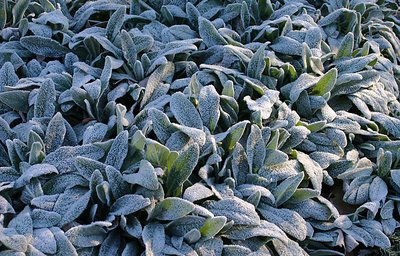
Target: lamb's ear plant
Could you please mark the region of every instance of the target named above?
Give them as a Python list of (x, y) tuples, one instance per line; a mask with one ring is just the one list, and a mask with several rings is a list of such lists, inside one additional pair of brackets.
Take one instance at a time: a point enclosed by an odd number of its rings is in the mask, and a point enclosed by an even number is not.
[(400, 223), (400, 39), (399, 4), (395, 1), (254, 1), (144, 1), (140, 0), (52, 1), (0, 0), (0, 255), (307, 255), (343, 255), (381, 252), (392, 253), (396, 246)]

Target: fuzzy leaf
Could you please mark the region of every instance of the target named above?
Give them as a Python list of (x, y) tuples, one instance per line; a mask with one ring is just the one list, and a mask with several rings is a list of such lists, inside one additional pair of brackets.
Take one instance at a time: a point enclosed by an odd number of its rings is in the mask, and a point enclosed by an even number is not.
[(117, 199), (115, 203), (111, 206), (110, 210), (110, 214), (117, 215), (128, 215), (144, 208), (149, 205), (150, 205), (150, 200), (139, 195), (126, 195)]

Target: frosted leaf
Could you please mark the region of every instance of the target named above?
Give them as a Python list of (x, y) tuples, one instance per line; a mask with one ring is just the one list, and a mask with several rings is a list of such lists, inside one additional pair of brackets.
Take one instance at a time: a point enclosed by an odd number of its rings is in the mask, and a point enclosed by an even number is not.
[(121, 228), (125, 231), (131, 236), (133, 237), (140, 238), (142, 234), (142, 226), (138, 219), (136, 217), (132, 216), (121, 216)]
[[(229, 151), (233, 150), (236, 144), (241, 138), (246, 128), (249, 123), (249, 121), (245, 120), (247, 121), (242, 121), (235, 124), (228, 129), (225, 133), (221, 134), (222, 136), (221, 141), (222, 139), (225, 146)], [(219, 140), (221, 139), (217, 139), (217, 135), (215, 140)]]
[(194, 204), (186, 200), (176, 197), (168, 197), (157, 204), (150, 216), (157, 219), (162, 220), (175, 220), (177, 219), (185, 216), (194, 210)]
[(145, 226), (143, 230), (142, 237), (144, 244), (146, 248), (146, 255), (157, 255), (161, 253), (165, 245), (165, 231), (163, 225), (156, 223), (150, 223)]
[(198, 19), (200, 15), (199, 11), (191, 2), (187, 2), (186, 5), (186, 10), (188, 21), (191, 23), (192, 27), (197, 28), (198, 26)]
[(396, 118), (392, 117), (389, 116), (382, 113), (375, 112), (371, 112), (371, 114), (372, 120), (382, 125), (386, 131), (397, 138), (400, 138), (400, 120)]
[(247, 255), (251, 253), (252, 251), (248, 248), (243, 246), (237, 245), (224, 245), (223, 251), (224, 255), (238, 256), (243, 255)]
[(263, 119), (268, 119), (270, 116), (273, 110), (273, 106), (279, 99), (279, 92), (277, 91), (271, 90), (267, 90), (263, 96), (255, 100), (251, 99), (250, 96), (245, 96), (244, 99), (249, 109), (249, 110), (256, 111), (260, 111), (262, 120)]
[(24, 15), (29, 5), (30, 1), (28, 0), (21, 0), (17, 2), (12, 9), (12, 24), (15, 26), (20, 22)]
[(260, 80), (263, 74), (264, 70), (266, 66), (265, 59), (265, 45), (260, 46), (258, 49), (251, 59), (247, 68), (247, 75), (252, 78)]
[(150, 200), (139, 195), (126, 195), (117, 199), (115, 203), (111, 206), (110, 210), (110, 214), (117, 215), (128, 215), (144, 208), (150, 205)]
[(0, 102), (2, 105), (4, 104), (9, 107), (15, 110), (24, 112), (24, 113), (28, 112), (29, 108), (28, 100), (30, 92), (28, 91), (18, 90), (15, 90), (11, 91), (6, 91), (0, 92)]
[(355, 225), (352, 225), (351, 228), (342, 230), (346, 233), (346, 234), (351, 235), (355, 240), (360, 242), (364, 244), (366, 246), (373, 246), (374, 242), (373, 239), (369, 233), (362, 228), (359, 227)]
[(193, 141), (194, 142), (200, 146), (198, 147), (203, 147), (206, 141), (206, 134), (202, 130), (195, 128), (185, 126), (176, 124), (173, 125), (173, 126), (180, 131), (190, 137)]
[(38, 93), (37, 96), (34, 107), (34, 116), (38, 118), (41, 117), (51, 117), (54, 115), (55, 109), (56, 93), (55, 86), (52, 80), (48, 79), (46, 79), (41, 85)]
[(299, 56), (302, 56), (302, 50), (303, 48), (301, 44), (297, 41), (289, 37), (285, 36), (279, 36), (270, 47), (276, 52), (283, 54)]
[(31, 179), (45, 175), (54, 174), (58, 174), (58, 172), (56, 168), (52, 165), (48, 164), (38, 164), (30, 167), (17, 179), (15, 183), (15, 187), (19, 188), (24, 186), (28, 184), (31, 180)]
[(100, 162), (89, 158), (78, 156), (75, 160), (74, 164), (80, 175), (84, 177), (88, 180), (90, 180), (92, 174), (95, 170), (99, 170), (101, 172), (105, 174), (106, 165)]
[(0, 4), (0, 28), (1, 30), (4, 29), (5, 26), (7, 21), (7, 2), (5, 1), (1, 1)]
[(111, 191), (114, 198), (117, 199), (121, 197), (130, 191), (130, 188), (128, 183), (124, 181), (123, 177), (119, 170), (116, 169), (111, 166), (107, 166), (106, 169), (106, 174), (108, 182), (109, 182)]
[(266, 155), (267, 157), (265, 161), (265, 165), (260, 169), (258, 174), (271, 182), (278, 181), (296, 175), (300, 170), (300, 166), (297, 160), (287, 160), (287, 155), (282, 152), (278, 151), (267, 151)]
[(262, 133), (259, 127), (253, 124), (251, 127), (250, 133), (247, 140), (246, 147), (247, 161), (248, 159), (250, 173), (253, 173), (253, 167), (255, 171), (256, 171), (261, 168), (264, 163), (264, 161), (266, 154), (265, 144), (262, 138)]
[(287, 242), (286, 244), (279, 240), (273, 240), (273, 244), (275, 249), (278, 253), (280, 255), (290, 255), (307, 256), (308, 254), (299, 244), (291, 240), (288, 240), (288, 244)]
[(364, 226), (363, 229), (367, 231), (372, 238), (374, 242), (374, 246), (375, 246), (382, 248), (389, 248), (391, 245), (391, 243), (388, 237), (380, 230), (372, 227), (366, 226)]
[(66, 146), (61, 147), (55, 151), (47, 155), (42, 163), (52, 164), (55, 168), (56, 167), (60, 174), (70, 172), (74, 170), (74, 166), (75, 158), (79, 156), (80, 157), (84, 157), (92, 159), (97, 160), (104, 156), (104, 150), (99, 147), (92, 145), (85, 145), (83, 146), (78, 146), (74, 147)]
[(139, 170), (137, 173), (123, 175), (123, 179), (129, 183), (133, 184), (137, 184), (150, 190), (157, 190), (159, 186), (159, 184), (155, 170), (151, 163), (145, 160), (141, 160)]
[(90, 192), (86, 189), (78, 187), (74, 187), (67, 190), (62, 194), (58, 197), (57, 201), (54, 206), (54, 211), (61, 215), (62, 218), (58, 226), (62, 226), (74, 220), (85, 210), (90, 199)]
[(301, 93), (305, 90), (311, 87), (317, 83), (318, 80), (319, 79), (306, 73), (304, 73), (297, 79), (293, 82), (286, 85), (281, 88), (281, 92), (285, 97), (289, 98), (293, 102), (297, 101)]
[(211, 85), (203, 87), (200, 91), (199, 98), (199, 112), (204, 125), (208, 127), (209, 128), (211, 132), (216, 128), (218, 120), (219, 120), (220, 112), (220, 99), (218, 94), (214, 87), (214, 86)]
[(30, 209), (27, 205), (19, 214), (12, 219), (8, 225), (8, 228), (12, 228), (16, 230), (19, 234), (27, 236), (32, 235), (33, 231), (33, 223), (31, 215)]
[(120, 34), (121, 38), (121, 46), (123, 54), (124, 57), (128, 64), (129, 64), (133, 69), (135, 64), (137, 56), (137, 53), (134, 42), (130, 34), (125, 30), (121, 30)]
[(57, 248), (56, 241), (52, 232), (47, 228), (41, 228), (39, 229), (34, 229), (33, 234), (33, 238), (32, 245), (40, 251), (46, 254), (53, 254), (57, 252)]
[(198, 21), (198, 25), (200, 37), (203, 39), (205, 44), (209, 47), (210, 47), (217, 45), (226, 45), (227, 41), (220, 35), (218, 31), (215, 27), (210, 21), (205, 18), (199, 16)]
[(0, 92), (4, 91), (6, 85), (7, 86), (15, 86), (19, 79), (15, 72), (14, 67), (11, 62), (7, 62), (1, 67), (0, 72)]
[(213, 195), (214, 193), (208, 188), (202, 184), (200, 183), (195, 183), (195, 184), (189, 187), (185, 190), (183, 195), (183, 199), (193, 202), (207, 198)]
[(64, 123), (65, 121), (60, 112), (58, 112), (50, 121), (46, 131), (46, 135), (44, 141), (45, 141), (45, 145), (46, 153), (50, 153), (54, 151), (60, 147), (63, 143), (66, 132), (66, 128)]
[(37, 55), (48, 57), (55, 57), (55, 58), (64, 56), (65, 54), (69, 52), (69, 49), (63, 46), (58, 42), (52, 39), (40, 36), (25, 36), (20, 39), (20, 41), (21, 45), (31, 52)]
[(56, 226), (61, 220), (61, 215), (55, 212), (43, 210), (41, 209), (34, 209), (31, 214), (32, 218), (33, 227), (36, 228), (49, 228), (53, 226)]
[(342, 62), (337, 63), (336, 67), (340, 73), (348, 73), (357, 72), (363, 70), (367, 65), (371, 65), (372, 64), (376, 61), (377, 57), (376, 55), (372, 54), (371, 55), (360, 57), (353, 58), (348, 60), (340, 61)]
[(203, 226), (205, 222), (205, 218), (203, 217), (193, 215), (189, 215), (177, 219), (169, 223), (166, 228), (168, 232), (176, 236), (183, 236), (188, 232), (193, 229), (199, 229)]
[(371, 183), (369, 189), (369, 197), (371, 201), (380, 201), (386, 199), (386, 197), (388, 193), (388, 187), (384, 181), (379, 177), (375, 177)]
[(232, 198), (228, 198), (217, 201), (206, 201), (203, 206), (210, 210), (214, 215), (219, 216), (225, 216), (229, 221), (233, 220), (235, 224), (240, 225), (257, 225), (260, 223), (260, 219), (253, 205), (242, 200), (234, 197)]
[(343, 197), (343, 200), (348, 203), (351, 204), (357, 205), (365, 203), (368, 199), (369, 195), (369, 189), (371, 180), (372, 182), (372, 177), (368, 176), (359, 176), (353, 180), (347, 188)]
[(285, 233), (276, 225), (272, 223), (265, 220), (261, 220), (260, 225), (254, 226), (255, 227), (249, 226), (245, 226), (241, 225), (235, 226), (228, 230), (225, 236), (231, 239), (239, 240), (243, 240), (250, 239), (254, 237), (266, 237), (275, 238), (282, 241), (286, 243), (289, 239)]
[(13, 138), (17, 135), (15, 133), (10, 127), (6, 120), (4, 120), (1, 116), (0, 118), (0, 141), (4, 143), (9, 139), (15, 139)]
[(106, 164), (110, 165), (117, 169), (120, 169), (127, 155), (128, 151), (128, 131), (124, 131), (120, 133), (119, 133), (112, 144), (112, 145), (107, 156), (105, 163)]
[(95, 142), (99, 142), (103, 140), (108, 130), (108, 126), (102, 123), (97, 123), (93, 125), (88, 127), (87, 127), (83, 135), (83, 140), (82, 144), (90, 144)]
[(250, 184), (244, 184), (242, 185), (236, 187), (236, 188), (242, 195), (246, 197), (250, 196), (256, 192), (260, 192), (260, 193), (262, 200), (263, 201), (269, 204), (273, 204), (275, 203), (275, 199), (273, 194), (266, 188), (261, 186)]
[(48, 211), (52, 211), (54, 207), (54, 206), (58, 199), (60, 194), (56, 194), (54, 195), (44, 195), (33, 198), (30, 203), (34, 206)]
[(0, 232), (0, 242), (6, 247), (13, 250), (21, 252), (25, 252), (27, 249), (28, 243), (29, 243), (28, 239), (24, 236), (19, 234), (14, 230), (16, 229), (8, 228), (3, 228)]
[(119, 32), (124, 22), (125, 8), (126, 7), (119, 7), (111, 16), (108, 22), (107, 23), (106, 32), (106, 36), (109, 40), (113, 41), (116, 36)]
[(171, 83), (175, 68), (174, 64), (170, 62), (160, 65), (150, 76), (147, 82), (145, 92), (142, 99), (141, 106), (142, 107), (164, 95), (168, 92), (169, 88), (169, 84)]
[(322, 169), (319, 165), (318, 163), (313, 160), (307, 155), (302, 152), (298, 151), (296, 151), (297, 153), (297, 157), (298, 161), (302, 164), (305, 171), (310, 179), (311, 182), (315, 190), (321, 191), (322, 187), (322, 183), (323, 177)]
[(306, 222), (297, 212), (287, 209), (277, 209), (272, 207), (265, 204), (261, 204), (258, 209), (263, 217), (268, 221), (273, 223), (280, 227), (284, 231), (288, 234), (302, 241), (306, 238), (307, 230)]
[(307, 199), (295, 204), (294, 204), (290, 206), (290, 209), (295, 211), (299, 214), (305, 219), (312, 218), (316, 220), (328, 220), (331, 216), (332, 214), (330, 209), (325, 205), (315, 201), (311, 199)]
[(76, 256), (78, 255), (75, 248), (74, 247), (65, 235), (65, 233), (60, 229), (56, 227), (49, 228), (53, 234), (57, 244), (57, 253), (54, 255), (60, 256), (64, 253), (72, 256)]
[(176, 131), (166, 114), (159, 110), (154, 108), (150, 108), (149, 110), (148, 108), (148, 114), (152, 122), (153, 128), (154, 131), (160, 141), (160, 142), (164, 143), (170, 138), (172, 133)]
[(321, 29), (318, 27), (313, 27), (309, 29), (308, 30), (305, 37), (305, 43), (308, 45), (310, 49), (315, 48), (320, 49), (321, 45), (322, 37)]
[(237, 143), (233, 151), (232, 156), (232, 171), (233, 177), (238, 185), (245, 183), (246, 177), (246, 176), (249, 172), (249, 170), (247, 158), (245, 151), (243, 147), (240, 143)]
[(279, 206), (280, 205), (287, 201), (294, 193), (297, 188), (302, 181), (304, 177), (304, 173), (302, 172), (283, 180), (274, 190), (273, 193), (275, 197), (276, 201), (275, 200), (275, 205)]
[(203, 123), (199, 113), (198, 113), (196, 108), (194, 106), (187, 98), (183, 93), (179, 92), (173, 94), (171, 100), (170, 104), (171, 110), (178, 122), (183, 125), (199, 129), (203, 129)]
[(102, 243), (106, 237), (107, 233), (104, 227), (108, 227), (112, 224), (108, 222), (94, 222), (88, 225), (81, 225), (73, 227), (66, 232), (65, 234), (69, 241), (74, 245), (80, 247), (91, 247), (96, 246)]
[(100, 246), (99, 255), (117, 255), (119, 248), (121, 244), (121, 238), (117, 231), (112, 231), (114, 232), (110, 232), (107, 237)]
[(214, 238), (208, 240), (202, 241), (196, 244), (196, 252), (197, 252), (199, 256), (216, 255), (222, 255), (223, 247), (223, 242), (221, 238)]

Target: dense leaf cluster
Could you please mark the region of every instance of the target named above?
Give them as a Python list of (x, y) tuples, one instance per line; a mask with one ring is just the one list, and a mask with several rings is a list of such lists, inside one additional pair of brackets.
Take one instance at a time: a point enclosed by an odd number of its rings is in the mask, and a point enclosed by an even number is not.
[(231, 1), (208, 0), (100, 0), (96, 1), (32, 0), (0, 1), (0, 255), (250, 255), (343, 255), (362, 248), (391, 247), (389, 237), (399, 227), (400, 201), (400, 39), (399, 4), (394, 0), (258, 0)]

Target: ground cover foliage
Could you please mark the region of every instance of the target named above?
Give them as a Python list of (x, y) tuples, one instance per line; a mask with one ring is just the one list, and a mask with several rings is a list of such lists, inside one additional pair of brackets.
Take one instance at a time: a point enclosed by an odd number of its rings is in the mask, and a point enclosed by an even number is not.
[(38, 0), (0, 1), (0, 255), (331, 255), (343, 255), (362, 250), (394, 250), (390, 238), (400, 224), (400, 113), (399, 92), (400, 76), (399, 6), (395, 0), (258, 1), (112, 0), (86, 1)]

